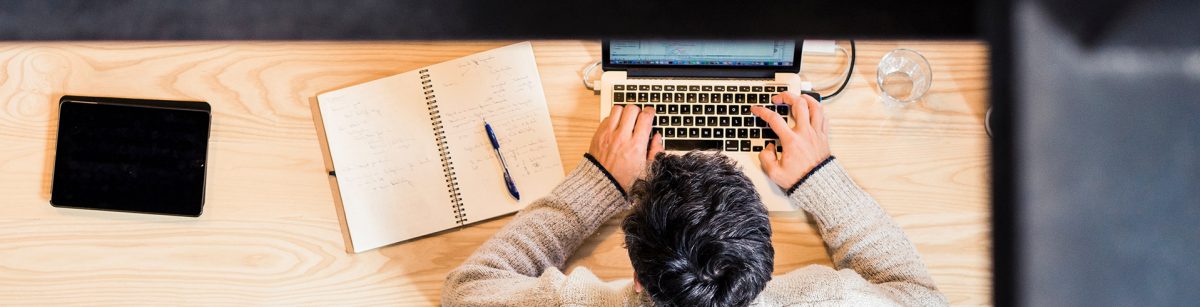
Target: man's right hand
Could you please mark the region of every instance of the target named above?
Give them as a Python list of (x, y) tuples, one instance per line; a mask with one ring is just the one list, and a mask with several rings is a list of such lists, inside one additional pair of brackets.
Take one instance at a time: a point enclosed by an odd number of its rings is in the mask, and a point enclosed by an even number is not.
[(652, 135), (655, 110), (651, 107), (639, 108), (635, 106), (626, 106), (614, 105), (611, 110), (609, 116), (603, 119), (594, 135), (588, 152), (610, 173), (624, 191), (629, 191), (633, 183), (644, 174), (646, 167), (656, 154), (663, 151), (662, 136), (656, 133)]
[(752, 113), (767, 122), (770, 127), (778, 136), (783, 150), (781, 154), (777, 154), (775, 144), (768, 144), (759, 155), (764, 172), (776, 184), (785, 189), (791, 188), (816, 166), (831, 155), (828, 139), (828, 121), (824, 113), (822, 105), (810, 96), (797, 93), (787, 92), (772, 97), (772, 103), (790, 105), (791, 117), (795, 122), (795, 127), (789, 127), (787, 122), (777, 113), (762, 107), (756, 106), (751, 109)]

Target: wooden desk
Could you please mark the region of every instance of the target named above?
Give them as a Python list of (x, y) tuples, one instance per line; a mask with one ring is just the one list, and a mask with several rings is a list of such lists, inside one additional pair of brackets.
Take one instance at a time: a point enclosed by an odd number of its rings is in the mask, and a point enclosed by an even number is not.
[[(160, 305), (195, 304), (374, 304), (437, 305), (444, 275), (511, 218), (503, 218), (445, 234), (360, 254), (346, 254), (309, 107), (317, 93), (386, 76), (506, 44), (502, 42), (418, 43), (290, 43), (152, 42), (146, 43), (0, 43), (0, 299), (1, 305), (136, 303)], [(833, 151), (851, 174), (895, 218), (918, 247), (937, 284), (955, 305), (990, 304), (989, 141), (982, 124), (988, 91), (986, 47), (976, 42), (861, 42), (854, 80), (845, 93), (830, 103)], [(64, 94), (198, 100), (211, 102), (214, 112), (205, 214), (198, 219), (51, 208), (48, 204), (58, 98)], [(582, 87), (578, 78), (585, 65), (601, 57), (597, 42), (555, 41), (533, 43), (566, 171), (577, 165), (598, 122), (598, 98)], [(879, 101), (874, 80), (877, 61), (885, 51), (901, 46), (918, 50), (930, 59), (934, 72), (933, 89), (923, 104), (904, 109), (886, 109)], [(813, 226), (799, 213), (773, 214), (776, 272), (831, 262)], [(587, 266), (604, 279), (628, 278), (633, 274), (614, 219), (578, 251), (570, 266)], [(811, 57), (804, 60), (805, 76), (818, 82), (836, 77), (843, 65), (839, 57)]]

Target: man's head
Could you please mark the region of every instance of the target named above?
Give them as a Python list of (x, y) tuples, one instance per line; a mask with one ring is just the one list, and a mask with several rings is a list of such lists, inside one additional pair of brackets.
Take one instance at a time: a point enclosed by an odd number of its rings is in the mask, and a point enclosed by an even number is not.
[(658, 154), (645, 179), (637, 181), (631, 189), (635, 202), (633, 211), (624, 221), (625, 240), (637, 280), (657, 304), (672, 306), (743, 306), (748, 304), (763, 290), (773, 271), (774, 251), (770, 240), (771, 230), (766, 210), (752, 184), (729, 158), (718, 154), (692, 152), (681, 156)]

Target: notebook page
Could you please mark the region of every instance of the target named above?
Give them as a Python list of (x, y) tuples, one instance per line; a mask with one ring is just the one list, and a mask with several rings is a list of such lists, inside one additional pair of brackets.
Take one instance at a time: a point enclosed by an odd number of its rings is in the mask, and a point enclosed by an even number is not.
[[(469, 223), (513, 212), (545, 195), (563, 179), (563, 170), (542, 86), (530, 44), (524, 42), (431, 66), (430, 73), (448, 137), (449, 150)], [(519, 202), (510, 196), (503, 178), (503, 169), (484, 129), (484, 119), (492, 125), (521, 197)]]
[(332, 158), (343, 209), (353, 248), (356, 253), (457, 226), (429, 114), (419, 86), (418, 73), (410, 72), (319, 95), (318, 101)]

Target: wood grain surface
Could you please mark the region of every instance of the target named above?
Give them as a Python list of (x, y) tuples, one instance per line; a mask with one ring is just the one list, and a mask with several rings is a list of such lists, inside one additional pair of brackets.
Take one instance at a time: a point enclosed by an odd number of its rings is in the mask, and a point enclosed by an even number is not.
[[(86, 304), (215, 305), (241, 304), (324, 305), (437, 305), (443, 277), (512, 216), (360, 254), (347, 254), (309, 107), (318, 93), (399, 73), (510, 43), (506, 42), (91, 42), (87, 43), (0, 43), (0, 305)], [(991, 279), (989, 220), (989, 139), (982, 124), (987, 105), (987, 48), (979, 42), (887, 42), (859, 42), (858, 63), (847, 91), (829, 103), (833, 151), (855, 180), (876, 198), (916, 244), (936, 282), (954, 305), (990, 305)], [(53, 208), (48, 204), (59, 97), (66, 94), (208, 101), (214, 109), (205, 212), (200, 219)], [(598, 98), (579, 83), (583, 68), (601, 57), (598, 41), (538, 41), (534, 46), (565, 170), (579, 163), (598, 120)], [(928, 58), (934, 70), (933, 88), (923, 102), (906, 107), (885, 106), (874, 83), (876, 63), (885, 52), (901, 47), (917, 50)], [(800, 212), (772, 214), (777, 273), (812, 264), (830, 265), (828, 253), (810, 221)], [(576, 252), (567, 269), (584, 265), (604, 279), (628, 278), (633, 274), (614, 218)], [(808, 56), (803, 61), (804, 77), (818, 84), (836, 79), (846, 63), (841, 57)]]

